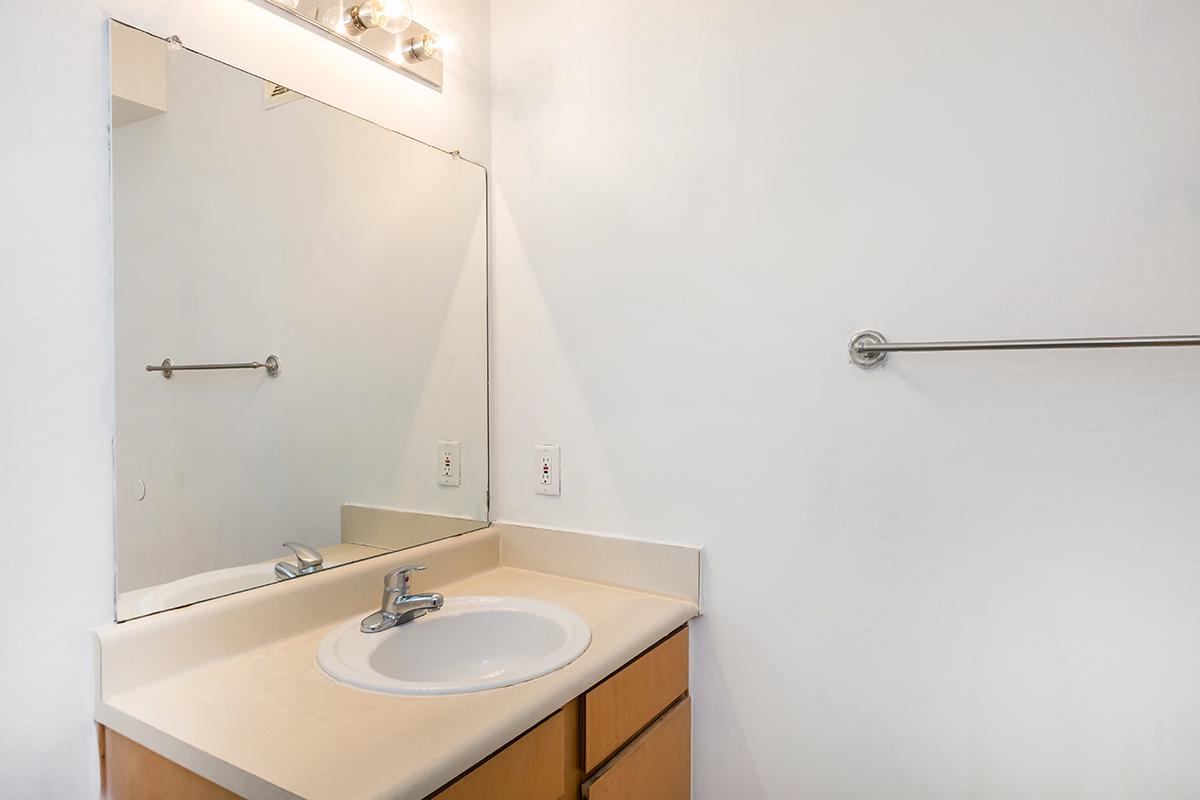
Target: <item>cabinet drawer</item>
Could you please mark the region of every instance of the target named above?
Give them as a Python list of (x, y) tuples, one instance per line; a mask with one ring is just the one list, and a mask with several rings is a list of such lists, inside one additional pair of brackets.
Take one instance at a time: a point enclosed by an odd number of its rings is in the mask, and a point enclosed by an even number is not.
[(584, 695), (584, 772), (589, 773), (620, 748), (688, 690), (688, 631), (685, 627), (664, 640)]
[(560, 711), (555, 714), (430, 798), (430, 800), (559, 800), (565, 792), (565, 780), (564, 713)]
[(594, 777), (583, 785), (583, 797), (587, 800), (639, 800), (645, 798), (656, 800), (689, 800), (691, 764), (690, 753), (691, 721), (690, 698), (684, 698), (626, 747)]

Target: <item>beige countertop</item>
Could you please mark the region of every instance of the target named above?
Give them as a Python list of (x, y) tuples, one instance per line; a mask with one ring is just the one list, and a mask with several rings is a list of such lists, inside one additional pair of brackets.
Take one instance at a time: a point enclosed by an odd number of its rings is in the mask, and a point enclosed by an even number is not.
[[(683, 578), (684, 592), (668, 577), (664, 594), (523, 569), (520, 542), (539, 543), (539, 570), (552, 567), (554, 547), (544, 541), (546, 535), (571, 537), (561, 553), (574, 562), (581, 546), (605, 548), (603, 538), (506, 528), (495, 528), (340, 569), (343, 575), (320, 586), (340, 612), (357, 603), (356, 617), (371, 612), (378, 589), (376, 574), (415, 556), (431, 563), (418, 588), (453, 595), (515, 595), (556, 602), (580, 614), (591, 626), (592, 643), (577, 660), (557, 671), (525, 683), (477, 693), (431, 697), (382, 695), (353, 689), (329, 678), (316, 663), (317, 644), (345, 615), (306, 627), (290, 615), (278, 625), (283, 634), (251, 647), (256, 622), (233, 621), (235, 600), (245, 608), (259, 590), (182, 610), (195, 614), (195, 635), (183, 640), (182, 620), (158, 621), (158, 629), (130, 630), (139, 620), (97, 632), (102, 676), (96, 714), (99, 722), (247, 798), (307, 798), (311, 800), (415, 800), (425, 797), (558, 709), (697, 614), (699, 549), (652, 545), (674, 550), (648, 556)], [(319, 599), (289, 586), (291, 600), (281, 592), (271, 599), (275, 612), (299, 612)], [(215, 637), (212, 657), (195, 638)], [(449, 582), (438, 583), (435, 564), (453, 564), (440, 572)], [(695, 592), (687, 585), (687, 570), (696, 569)], [(647, 551), (640, 552), (639, 567), (645, 574)], [(171, 653), (156, 654), (155, 641)], [(344, 596), (353, 578), (353, 598)], [(506, 547), (501, 535), (513, 537)]]

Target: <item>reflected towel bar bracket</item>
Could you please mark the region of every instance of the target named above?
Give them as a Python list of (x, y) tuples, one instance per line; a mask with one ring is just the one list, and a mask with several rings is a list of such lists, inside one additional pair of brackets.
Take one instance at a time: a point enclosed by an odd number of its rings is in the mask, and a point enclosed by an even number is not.
[(159, 366), (146, 365), (145, 369), (149, 372), (161, 372), (165, 379), (170, 379), (175, 371), (209, 370), (248, 369), (266, 369), (268, 376), (275, 377), (279, 374), (280, 368), (279, 358), (272, 353), (262, 362), (225, 363), (207, 364), (174, 365), (169, 357), (164, 359)]
[(848, 346), (850, 362), (863, 369), (871, 369), (883, 365), (891, 352), (935, 352), (1013, 350), (1091, 349), (1159, 347), (1200, 347), (1200, 336), (1112, 337), (1086, 338), (957, 341), (925, 342), (888, 342), (880, 331), (866, 330), (853, 335)]

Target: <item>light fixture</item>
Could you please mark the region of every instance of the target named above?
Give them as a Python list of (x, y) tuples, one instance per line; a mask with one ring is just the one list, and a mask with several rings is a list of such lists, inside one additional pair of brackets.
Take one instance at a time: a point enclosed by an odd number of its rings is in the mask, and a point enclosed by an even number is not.
[(436, 32), (432, 31), (427, 31), (420, 35), (408, 38), (401, 50), (405, 57), (415, 62), (437, 59), (444, 61), (452, 60), (460, 54), (462, 47), (461, 39), (453, 28), (443, 27)]
[(357, 35), (351, 32), (350, 23), (350, 19), (339, 1), (327, 7), (321, 15), (320, 20), (320, 24), (337, 34), (344, 36), (350, 36)]
[(459, 37), (451, 28), (441, 28), (435, 32), (413, 20), (412, 0), (258, 0), (266, 3), (296, 22), (320, 31), (342, 44), (439, 90), (442, 86), (444, 61), (454, 57), (461, 48)]
[(368, 0), (362, 4), (351, 6), (346, 12), (352, 26), (361, 33), (374, 28), (380, 29), (392, 34), (399, 34), (407, 28), (412, 21), (413, 8), (409, 0)]

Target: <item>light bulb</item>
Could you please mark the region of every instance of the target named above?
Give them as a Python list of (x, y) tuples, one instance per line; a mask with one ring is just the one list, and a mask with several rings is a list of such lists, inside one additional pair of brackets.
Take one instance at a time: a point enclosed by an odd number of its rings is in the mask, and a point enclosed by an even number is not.
[(338, 33), (343, 34), (347, 34), (347, 24), (349, 20), (344, 11), (340, 2), (338, 2), (328, 7), (322, 14), (321, 21), (324, 26)]
[(326, 9), (320, 18), (320, 23), (338, 35), (347, 37), (357, 41), (362, 31), (355, 27), (349, 13), (343, 10), (341, 2), (337, 2)]
[(387, 56), (393, 63), (402, 64), (408, 60), (409, 54), (409, 43), (412, 40), (407, 40), (402, 37), (397, 37), (395, 41), (392, 49), (388, 52)]
[(418, 62), (438, 58), (443, 61), (451, 60), (458, 56), (462, 49), (461, 39), (453, 28), (444, 27), (437, 32), (429, 31), (408, 40), (404, 47), (409, 60)]
[(461, 55), (463, 48), (462, 38), (456, 29), (450, 26), (439, 26), (434, 33), (434, 50), (443, 61), (451, 61), (456, 59)]
[(366, 0), (352, 14), (354, 21), (364, 28), (378, 28), (393, 34), (398, 34), (407, 28), (412, 21), (413, 9), (410, 0)]

